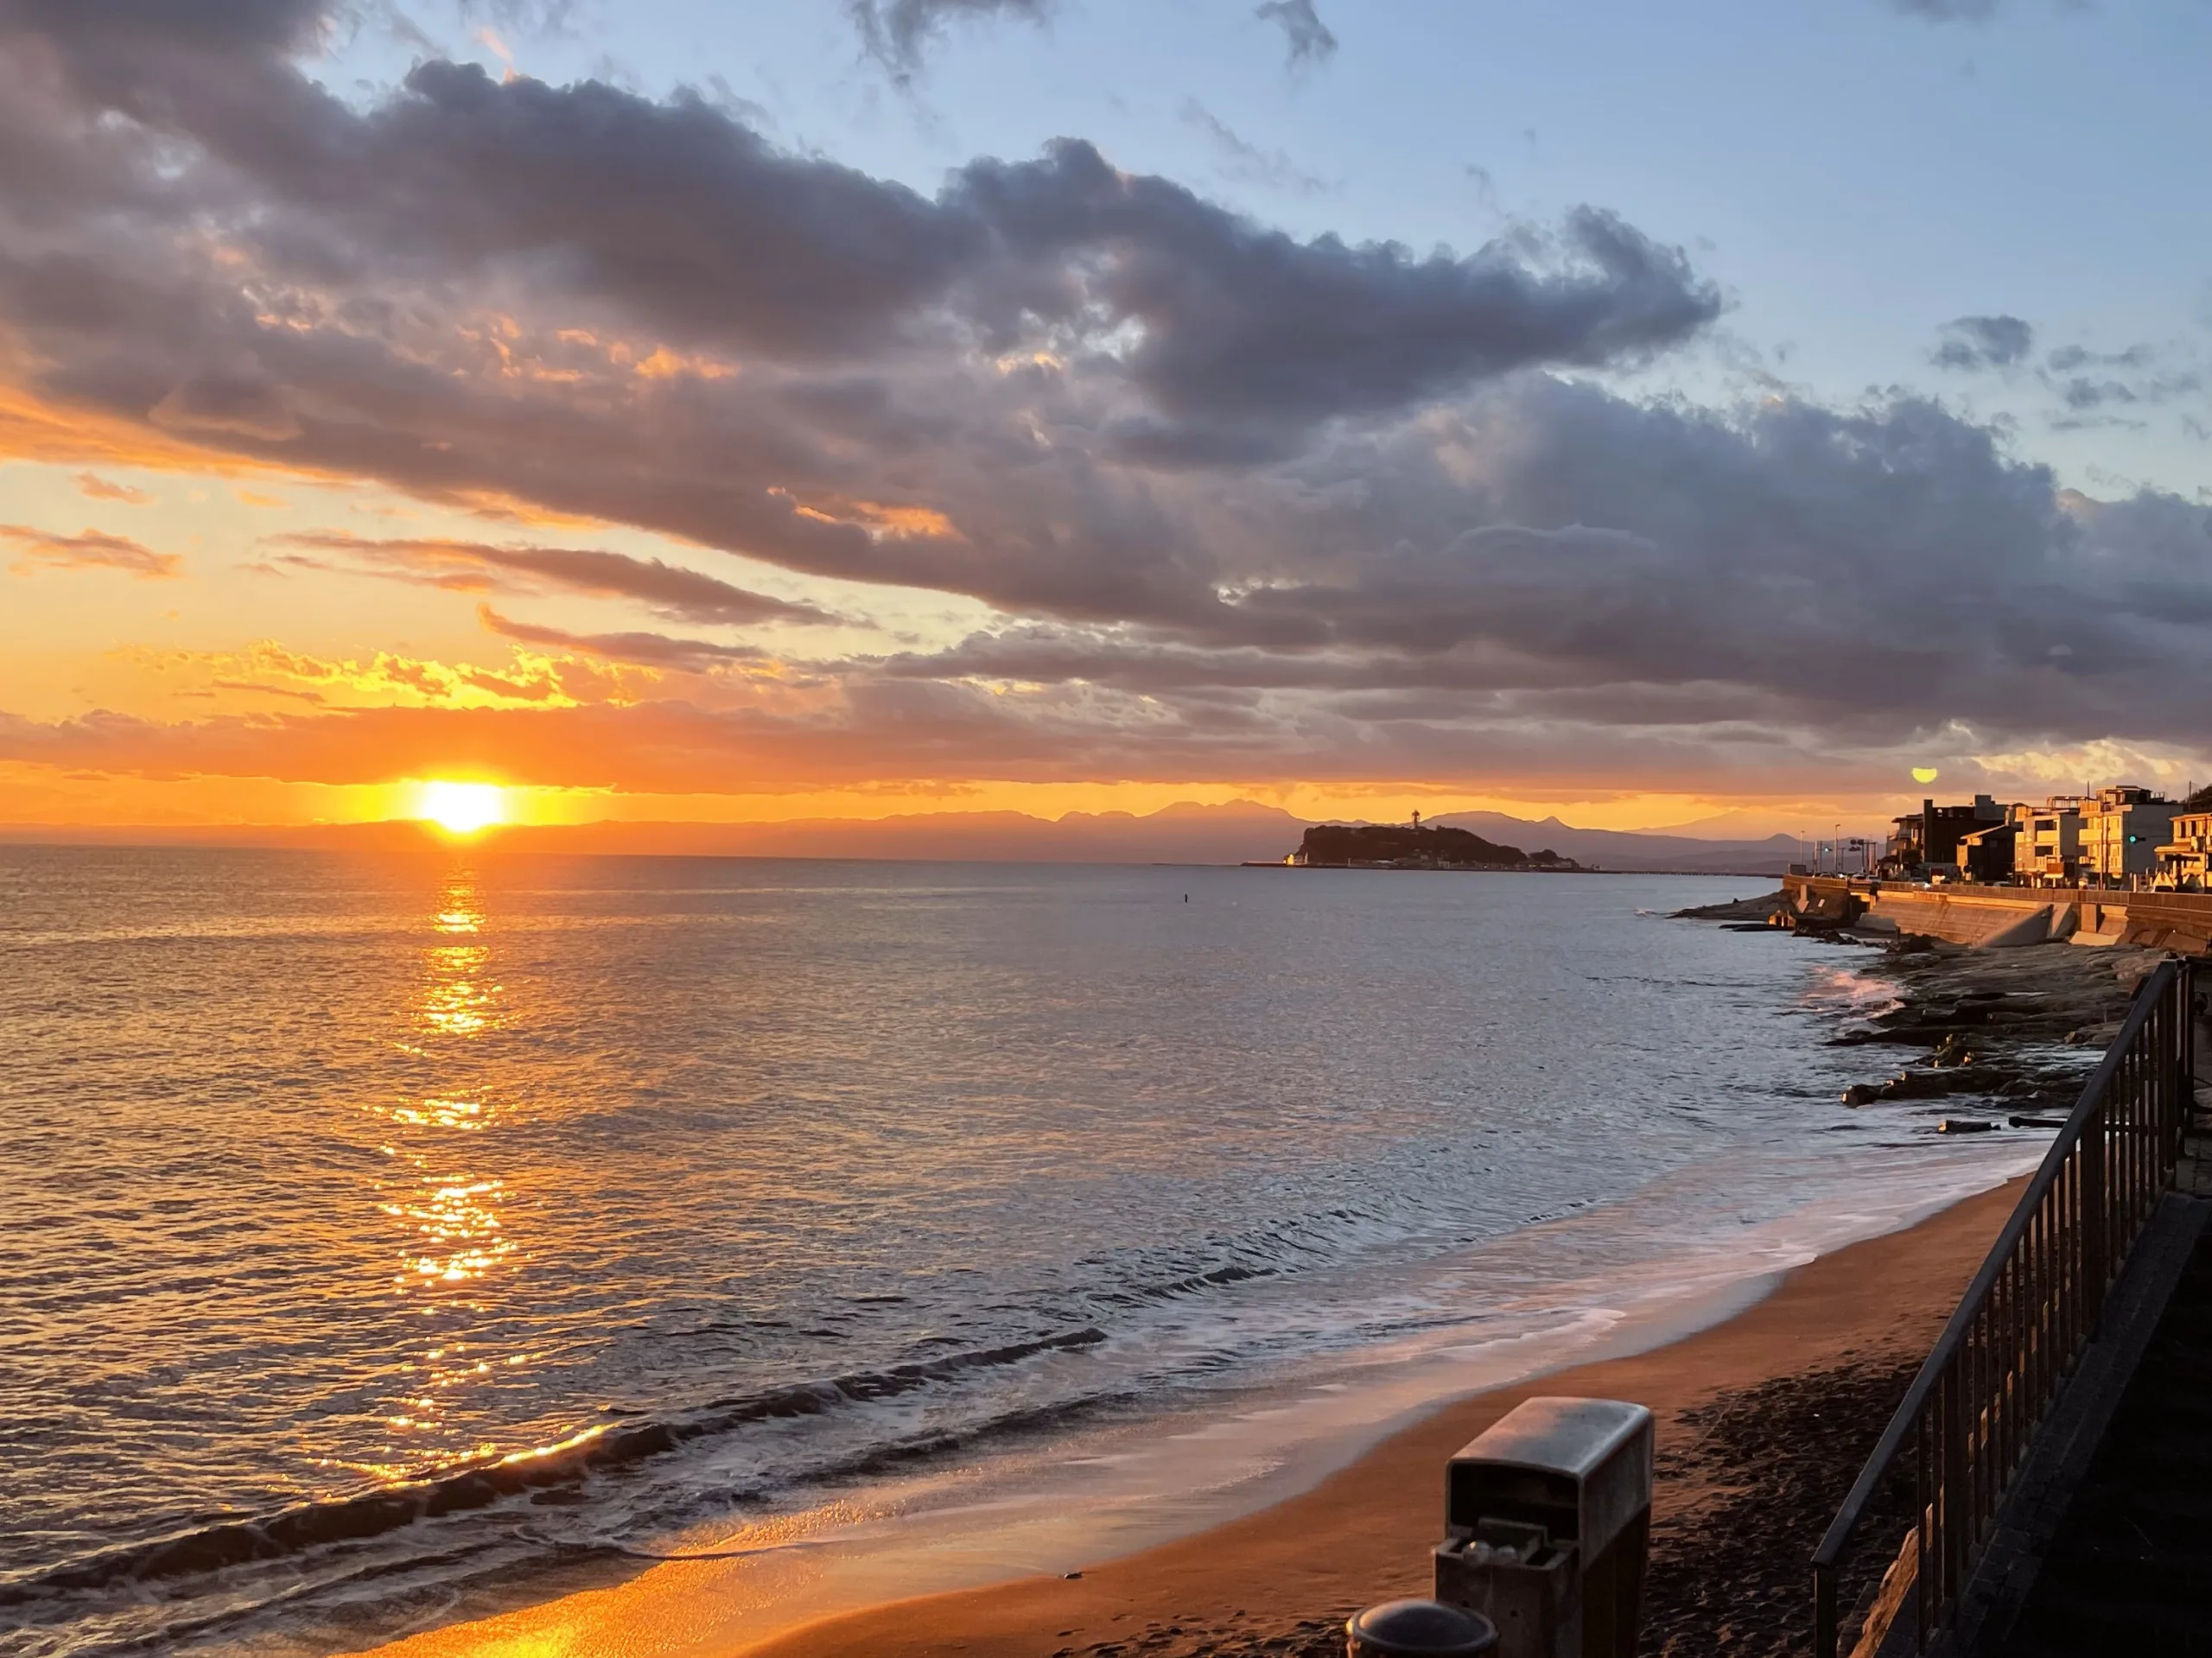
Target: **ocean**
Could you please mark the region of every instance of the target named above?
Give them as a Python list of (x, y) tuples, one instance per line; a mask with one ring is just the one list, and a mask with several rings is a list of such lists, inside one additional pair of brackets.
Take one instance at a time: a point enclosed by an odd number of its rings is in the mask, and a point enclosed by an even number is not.
[(2034, 1164), (2037, 1136), (1936, 1136), (1929, 1106), (1839, 1107), (1866, 1058), (1826, 1039), (1884, 1002), (1862, 953), (1667, 918), (1673, 908), (1760, 891), (1756, 880), (504, 856), (493, 846), (404, 856), (192, 849), (0, 848), (0, 1653), (335, 1652), (686, 1553), (760, 1553), (758, 1628), (857, 1595), (1065, 1568), (1268, 1501), (1436, 1400), (1713, 1318), (1819, 1248), (1895, 1226)]

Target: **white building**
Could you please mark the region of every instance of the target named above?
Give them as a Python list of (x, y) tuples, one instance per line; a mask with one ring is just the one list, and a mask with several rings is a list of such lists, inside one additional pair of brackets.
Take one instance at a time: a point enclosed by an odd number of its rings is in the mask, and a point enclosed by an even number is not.
[(2015, 879), (2024, 884), (2040, 886), (2074, 886), (2081, 869), (2082, 799), (2075, 797), (2051, 797), (2042, 807), (2023, 806), (2013, 809), (2019, 814), (2020, 829), (2014, 852)]
[(2167, 842), (2157, 848), (2158, 870), (2154, 880), (2157, 886), (2174, 890), (2197, 892), (2212, 891), (2212, 810), (2176, 813)]
[(2116, 785), (2100, 790), (2094, 800), (2083, 802), (2081, 817), (2081, 872), (2083, 883), (2126, 887), (2155, 874), (2159, 864), (2158, 848), (2171, 841), (2178, 804), (2155, 797), (2149, 790), (2135, 785)]

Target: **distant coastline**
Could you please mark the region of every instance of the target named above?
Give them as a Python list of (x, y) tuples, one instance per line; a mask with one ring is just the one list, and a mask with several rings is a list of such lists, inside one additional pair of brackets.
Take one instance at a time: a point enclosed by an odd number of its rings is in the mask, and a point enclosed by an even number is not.
[[(1071, 811), (1050, 819), (1007, 810), (913, 813), (870, 819), (810, 818), (743, 823), (682, 823), (609, 820), (575, 824), (511, 824), (459, 843), (499, 854), (783, 858), (915, 861), (1238, 865), (1256, 862), (1280, 867), (1315, 820), (1249, 800), (1212, 804), (1184, 803), (1147, 814)], [(1459, 827), (1496, 844), (1548, 848), (1590, 870), (1780, 878), (1803, 853), (1789, 835), (1734, 839), (1715, 823), (1647, 831), (1606, 830), (1471, 810), (1440, 813), (1423, 827)], [(392, 820), (367, 823), (152, 825), (0, 824), (0, 845), (159, 846), (410, 854), (452, 846), (420, 822)]]

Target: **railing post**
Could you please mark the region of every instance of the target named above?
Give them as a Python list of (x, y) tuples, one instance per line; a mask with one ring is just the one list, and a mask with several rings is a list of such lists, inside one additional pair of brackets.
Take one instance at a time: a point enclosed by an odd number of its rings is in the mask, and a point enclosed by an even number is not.
[(2109, 1280), (2107, 1247), (2109, 1196), (2107, 1166), (2107, 1126), (2110, 1102), (2109, 1095), (2095, 1105), (2084, 1124), (2080, 1141), (2080, 1218), (2082, 1233), (2082, 1306), (2077, 1343), (2094, 1339), (2100, 1323), (2106, 1288)]
[(1815, 1561), (1814, 1569), (1815, 1600), (1815, 1658), (1838, 1658), (1837, 1595), (1834, 1568), (1824, 1562)]
[(1965, 1401), (1961, 1363), (1955, 1351), (1939, 1392), (1942, 1446), (1937, 1520), (1937, 1569), (1940, 1574), (1936, 1605), (1946, 1606), (1959, 1591), (1968, 1527), (1963, 1523), (1972, 1502), (1968, 1493)]
[(2180, 971), (2181, 994), (2183, 1007), (2184, 1045), (2183, 1065), (2185, 1112), (2193, 1114), (2196, 1071), (2196, 1020), (2195, 994), (2196, 963), (2184, 962)]
[(2177, 1059), (2177, 1117), (2171, 1155), (2178, 1161), (2196, 1119), (2196, 1051), (2197, 1027), (2195, 993), (2196, 963), (2185, 961), (2178, 965), (2175, 990), (2179, 1016), (2179, 1051)]

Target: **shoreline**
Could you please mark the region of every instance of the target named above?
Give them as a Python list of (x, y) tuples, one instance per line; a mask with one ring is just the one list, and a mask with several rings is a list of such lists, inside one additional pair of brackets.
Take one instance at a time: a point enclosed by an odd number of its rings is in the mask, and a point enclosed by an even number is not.
[[(1788, 1443), (1752, 1451), (1745, 1466), (1715, 1468), (1712, 1452), (1786, 1407), (1809, 1413), (1819, 1439), (1847, 1441), (1825, 1477), (1847, 1482), (1884, 1422), (1883, 1388), (1901, 1391), (2012, 1205), (2018, 1178), (1945, 1205), (1916, 1223), (1844, 1246), (1747, 1286), (1757, 1298), (1700, 1329), (1626, 1353), (1554, 1369), (1420, 1410), (1341, 1464), (1267, 1505), (1064, 1576), (1036, 1573), (920, 1596), (891, 1593), (766, 1633), (758, 1629), (757, 1558), (659, 1563), (619, 1581), (376, 1647), (379, 1658), (449, 1658), (455, 1654), (712, 1653), (753, 1658), (912, 1658), (951, 1651), (1015, 1658), (1203, 1658), (1341, 1652), (1341, 1620), (1353, 1606), (1425, 1589), (1445, 1457), (1522, 1399), (1542, 1392), (1587, 1393), (1639, 1400), (1659, 1413), (1662, 1464), (1653, 1584), (1655, 1625), (1672, 1628), (1664, 1651), (1764, 1653), (1795, 1608), (1812, 1538), (1769, 1565), (1770, 1582), (1746, 1591), (1739, 1560), (1724, 1585), (1703, 1581), (1713, 1554), (1700, 1515), (1757, 1482), (1760, 1455), (1796, 1455)], [(1699, 1609), (1726, 1613), (1734, 1638), (1719, 1643)], [(1746, 1623), (1746, 1595), (1766, 1610)]]

